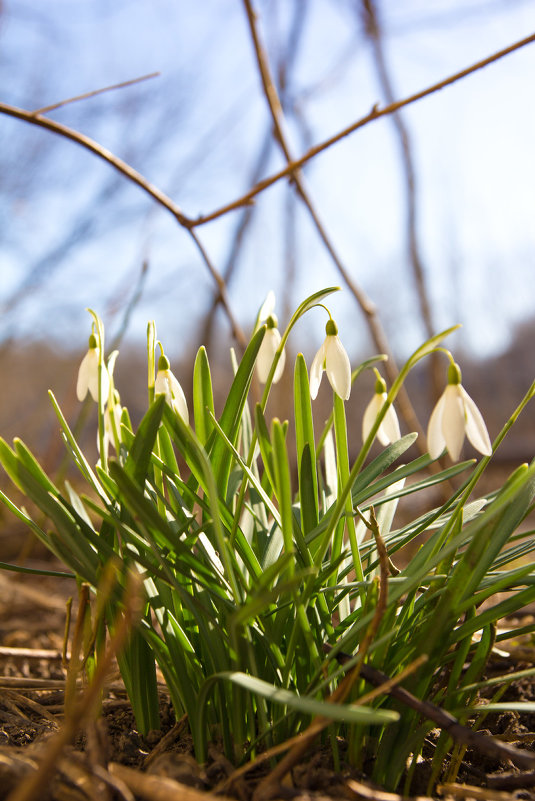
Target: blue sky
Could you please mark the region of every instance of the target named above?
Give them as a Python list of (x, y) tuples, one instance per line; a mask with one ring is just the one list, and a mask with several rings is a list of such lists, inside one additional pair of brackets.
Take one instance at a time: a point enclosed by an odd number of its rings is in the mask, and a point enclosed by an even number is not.
[[(192, 216), (208, 212), (245, 192), (269, 121), (241, 3), (207, 0), (201, 4), (172, 0), (132, 0), (109, 5), (101, 0), (6, 1), (0, 21), (0, 64), (3, 102), (29, 109), (158, 70), (160, 78), (59, 109), (49, 116), (89, 135), (132, 164)], [(71, 143), (7, 117), (0, 117), (0, 168), (4, 177), (0, 206), (2, 225), (0, 304), (5, 304), (28, 270), (34, 270), (39, 284), (11, 310), (2, 311), (0, 336), (53, 336), (70, 347), (84, 349), (89, 327), (86, 306), (99, 310), (112, 331), (117, 324), (145, 258), (150, 267), (142, 299), (133, 316), (129, 337), (142, 343), (147, 319), (154, 319), (168, 350), (175, 353), (197, 331), (210, 299), (212, 283), (190, 240), (167, 213), (105, 165)], [(532, 277), (535, 246), (535, 111), (532, 103), (535, 47), (530, 46), (404, 110), (417, 168), (419, 234), (436, 329), (463, 323), (457, 343), (483, 357), (504, 349), (515, 324), (535, 314), (535, 282)], [(304, 175), (320, 214), (349, 272), (377, 305), (391, 342), (401, 355), (419, 344), (423, 335), (406, 255), (404, 195), (399, 163), (399, 143), (388, 117), (361, 129), (311, 162)], [(387, 57), (397, 98), (406, 96), (535, 31), (535, 5), (522, 0), (429, 2), (381, 0)], [(355, 3), (343, 0), (308, 0), (301, 46), (290, 78), (289, 93), (301, 113), (287, 125), (296, 155), (362, 116), (383, 99)], [(245, 328), (271, 287), (280, 299), (290, 287), (292, 306), (313, 290), (341, 282), (301, 205), (295, 204), (296, 280), (289, 282), (285, 257), (289, 189), (282, 181), (260, 197), (230, 291), (232, 307)], [(257, 2), (261, 29), (274, 64), (284, 49), (294, 3)], [(372, 349), (362, 317), (346, 289), (331, 304), (349, 350)], [(236, 212), (198, 230), (215, 264), (222, 269), (239, 218)], [(300, 347), (316, 348), (323, 335), (324, 316), (317, 310), (302, 327)], [(269, 174), (284, 164), (275, 146), (264, 171)]]

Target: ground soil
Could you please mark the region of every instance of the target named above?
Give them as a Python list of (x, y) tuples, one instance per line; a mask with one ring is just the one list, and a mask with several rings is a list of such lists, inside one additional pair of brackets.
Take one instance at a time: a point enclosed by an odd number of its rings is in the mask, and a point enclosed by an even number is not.
[[(272, 770), (265, 764), (240, 777), (215, 743), (211, 747), (207, 764), (196, 764), (186, 721), (176, 721), (163, 684), (161, 695), (162, 730), (142, 737), (138, 731), (118, 673), (110, 675), (98, 720), (87, 723), (56, 747), (64, 725), (65, 673), (62, 658), (67, 596), (77, 596), (74, 581), (28, 576), (0, 571), (0, 799), (57, 799), (62, 801), (159, 799), (193, 801), (223, 796), (250, 801), (261, 779)], [(331, 748), (315, 744), (283, 780), (270, 787), (270, 798), (317, 799), (359, 798), (377, 801), (400, 801), (402, 797), (373, 786), (365, 772), (354, 771), (345, 762), (345, 743), (339, 742), (340, 763), (335, 770)], [(507, 799), (512, 798), (535, 799), (535, 775), (502, 760), (487, 757), (476, 748), (467, 749), (462, 757), (459, 771), (448, 785), (448, 764), (439, 778), (444, 790), (433, 789), (432, 797)], [(530, 751), (535, 740), (535, 715), (506, 712), (487, 717), (485, 727), (491, 735)], [(488, 670), (498, 675), (535, 665), (535, 651), (528, 642), (518, 642), (510, 654), (497, 653)], [(410, 791), (412, 796), (427, 796), (431, 760), (440, 730), (431, 731), (422, 761), (418, 764)], [(535, 682), (526, 679), (512, 683), (502, 700), (535, 700)], [(44, 762), (49, 770), (37, 787), (25, 794), (29, 779)], [(534, 619), (527, 609), (519, 625)]]

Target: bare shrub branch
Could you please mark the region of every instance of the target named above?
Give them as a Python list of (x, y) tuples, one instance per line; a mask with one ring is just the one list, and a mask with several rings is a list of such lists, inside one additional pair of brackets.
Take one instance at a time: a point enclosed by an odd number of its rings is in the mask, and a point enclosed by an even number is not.
[(369, 113), (336, 134), (311, 148), (302, 156), (290, 162), (286, 167), (262, 180), (246, 194), (205, 216), (200, 216), (189, 224), (200, 225), (209, 222), (235, 209), (252, 202), (254, 197), (283, 178), (290, 177), (306, 163), (341, 140), (357, 130), (374, 121), (397, 111), (443, 89), (519, 49), (534, 42), (535, 37), (534, 33), (456, 73), (408, 97), (381, 108), (376, 104)]
[[(300, 171), (294, 171), (291, 177), (299, 196), (307, 209), (319, 235), (341, 277), (364, 314), (372, 339), (378, 351), (387, 354), (389, 358), (385, 365), (385, 370), (391, 382), (395, 381), (399, 371), (396, 365), (388, 339), (382, 325), (375, 305), (353, 279), (340, 257), (323, 223), (307, 189)], [(285, 121), (281, 103), (271, 75), (268, 57), (261, 41), (251, 0), (244, 0), (246, 12), (264, 93), (269, 106), (274, 128), (274, 135), (279, 144), (288, 163), (295, 163), (291, 153), (285, 132)], [(399, 409), (410, 431), (414, 431), (421, 435), (417, 441), (419, 448), (423, 454), (426, 450), (424, 433), (405, 389), (403, 387), (398, 396)]]
[(73, 103), (93, 97), (113, 90), (125, 88), (156, 77), (160, 77), (160, 72), (155, 72), (145, 75), (119, 83), (111, 85), (63, 100), (51, 105), (37, 109), (32, 112), (35, 115), (49, 113), (49, 112)]

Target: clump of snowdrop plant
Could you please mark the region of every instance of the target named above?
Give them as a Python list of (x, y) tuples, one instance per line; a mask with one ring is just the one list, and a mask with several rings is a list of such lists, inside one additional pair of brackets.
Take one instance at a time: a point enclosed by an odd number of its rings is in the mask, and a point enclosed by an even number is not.
[[(294, 415), (289, 422), (267, 414), (271, 386), (288, 363), (283, 356), (294, 328), (312, 307), (323, 306), (333, 287), (306, 298), (280, 333), (270, 296), (241, 360), (229, 361), (228, 392), (215, 409), (208, 353), (201, 346), (194, 363), (190, 411), (151, 322), (147, 328), (148, 409), (135, 428), (112, 380), (115, 356), (105, 358), (104, 325), (93, 311), (89, 351), (80, 368), (77, 387), (80, 400), (89, 391), (97, 403), (100, 457), (94, 468), (81, 449), (52, 392), (51, 401), (67, 449), (81, 477), (79, 483), (54, 484), (22, 441), (0, 442), (0, 462), (16, 487), (38, 510), (34, 518), (2, 493), (1, 500), (66, 565), (66, 571), (96, 590), (112, 564), (116, 585), (100, 608), (100, 635), (92, 641), (97, 661), (106, 628), (113, 630), (131, 574), (136, 574), (144, 590), (144, 612), (119, 658), (120, 670), (141, 732), (159, 728), (157, 666), (164, 678), (178, 717), (186, 714), (198, 759), (205, 761), (209, 741), (217, 738), (235, 764), (252, 759), (258, 752), (305, 731), (312, 719), (329, 722), (317, 735), (330, 744), (337, 763), (339, 737), (346, 738), (351, 763), (373, 765), (373, 779), (387, 788), (409, 793), (412, 773), (433, 720), (380, 690), (374, 695), (360, 674), (363, 665), (398, 682), (420, 700), (429, 701), (477, 727), (492, 707), (479, 702), (478, 695), (496, 639), (503, 650), (514, 632), (495, 629), (501, 618), (535, 601), (534, 537), (520, 537), (519, 528), (534, 506), (535, 464), (519, 466), (502, 486), (478, 499), (474, 493), (493, 452), (483, 419), (461, 384), (460, 372), (451, 355), (448, 384), (429, 421), (428, 453), (414, 453), (415, 433), (402, 434), (393, 405), (410, 369), (440, 346), (453, 329), (441, 332), (412, 353), (389, 389), (379, 374), (359, 432), (346, 424), (346, 411), (360, 391), (360, 376), (386, 358), (378, 353), (351, 371), (348, 353), (357, 347), (346, 330), (345, 348), (329, 312), (325, 340), (308, 369), (304, 354), (298, 354), (293, 366)], [(312, 407), (324, 371), (332, 387), (332, 414), (317, 420)], [(534, 392), (533, 384), (493, 441), (494, 452)], [(438, 740), (433, 781), (454, 744), (446, 734)], [(481, 459), (458, 462), (464, 434), (482, 455)], [(423, 496), (416, 516), (398, 515), (406, 495)], [(249, 390), (256, 369), (263, 384), (262, 398), (253, 405)], [(399, 550), (417, 539), (421, 546), (408, 562), (399, 559)], [(446, 447), (454, 464), (431, 466)], [(488, 685), (500, 693), (515, 673)], [(429, 507), (429, 487), (442, 499), (439, 506)], [(377, 438), (379, 454), (371, 459), (370, 448)]]

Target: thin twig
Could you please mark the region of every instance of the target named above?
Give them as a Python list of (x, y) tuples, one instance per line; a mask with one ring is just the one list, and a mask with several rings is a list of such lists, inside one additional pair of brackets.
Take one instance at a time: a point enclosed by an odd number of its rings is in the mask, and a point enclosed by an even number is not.
[(136, 78), (90, 91), (86, 93), (63, 100), (55, 104), (39, 108), (32, 112), (35, 115), (44, 114), (69, 104), (90, 98), (112, 90), (121, 89), (160, 76), (160, 72), (154, 72)]
[(473, 799), (484, 801), (510, 801), (511, 797), (509, 793), (492, 790), (485, 787), (479, 787), (471, 785), (452, 783), (447, 783), (437, 786), (437, 792), (445, 797), (450, 796)]
[[(245, 241), (245, 236), (253, 218), (256, 206), (252, 204), (244, 207), (232, 238), (232, 243), (224, 265), (221, 272), (224, 280), (228, 288), (238, 265), (239, 255)], [(209, 308), (206, 313), (199, 340), (209, 351), (217, 308), (221, 302), (221, 296), (217, 288), (213, 295)], [(253, 184), (259, 180), (268, 162), (271, 151), (272, 143), (271, 131), (269, 130), (265, 135), (251, 174)]]
[[(412, 268), (421, 317), (427, 338), (431, 338), (436, 330), (434, 324), (429, 295), (427, 289), (422, 255), (418, 236), (416, 176), (411, 140), (407, 126), (400, 111), (396, 110), (389, 116), (399, 140), (401, 152), (401, 162), (405, 179), (406, 210), (407, 214), (406, 225), (409, 262)], [(375, 0), (361, 0), (365, 29), (370, 40), (379, 81), (386, 101), (389, 106), (395, 103), (395, 96), (384, 50), (382, 33)], [(438, 399), (441, 392), (441, 377), (438, 365), (438, 354), (432, 353), (429, 363), (431, 383), (432, 406)]]
[(29, 123), (43, 128), (62, 137), (70, 140), (81, 146), (108, 163), (124, 176), (137, 185), (171, 213), (182, 226), (188, 228), (191, 223), (178, 206), (164, 193), (153, 185), (136, 170), (117, 156), (94, 140), (82, 133), (39, 114), (5, 104), (0, 102), (0, 113)]
[[(25, 110), (0, 102), (0, 113), (41, 127), (77, 143), (108, 163), (147, 193), (158, 203), (168, 210), (181, 226), (189, 229), (216, 219), (232, 210), (245, 206), (253, 202), (256, 195), (283, 178), (291, 176), (310, 160), (339, 141), (370, 122), (392, 113), (448, 86), (478, 70), (535, 41), (534, 33), (472, 65), (406, 98), (380, 109), (376, 104), (371, 112), (323, 142), (311, 148), (298, 159), (292, 159), (283, 169), (260, 182), (244, 195), (219, 209), (193, 220), (184, 215), (178, 205), (131, 166), (92, 139), (77, 131), (45, 117), (39, 113)], [(222, 300), (225, 311), (229, 311)]]
[[(306, 207), (320, 237), (340, 275), (365, 316), (371, 336), (378, 351), (387, 354), (389, 358), (385, 365), (385, 370), (390, 381), (394, 382), (399, 373), (385, 332), (382, 325), (375, 305), (353, 279), (340, 257), (321, 219), (299, 170), (294, 170), (292, 174), (292, 180), (299, 196)], [(244, 0), (246, 12), (264, 93), (268, 104), (274, 127), (274, 136), (279, 144), (288, 164), (296, 163), (291, 153), (285, 130), (285, 121), (281, 103), (271, 75), (267, 54), (261, 41), (251, 0)], [(422, 454), (426, 452), (425, 437), (407, 393), (403, 385), (398, 395), (398, 408), (409, 430), (419, 434), (417, 445)]]
[(169, 749), (172, 744), (177, 740), (179, 735), (186, 726), (188, 721), (188, 717), (185, 713), (161, 739), (153, 749), (147, 756), (143, 762), (143, 769), (146, 770), (150, 764), (155, 761), (156, 758)]
[(27, 658), (32, 659), (62, 660), (62, 650), (54, 649), (32, 648), (20, 647), (0, 646), (0, 657)]
[(352, 793), (358, 798), (368, 801), (433, 801), (432, 798), (425, 796), (417, 796), (409, 798), (395, 793), (389, 792), (373, 787), (367, 785), (354, 779), (348, 779), (345, 786)]
[[(462, 725), (452, 714), (430, 702), (421, 700), (402, 687), (396, 686), (388, 690), (388, 694), (420, 713), (423, 718), (431, 720), (444, 730), (455, 740), (499, 760), (509, 760), (518, 767), (529, 768), (535, 768), (535, 754), (520, 749)], [(361, 670), (361, 674), (364, 679), (375, 686), (381, 686), (387, 683), (390, 677), (368, 664), (363, 664)], [(337, 652), (336, 659), (342, 664), (353, 658), (348, 654)]]
[[(220, 208), (189, 223), (198, 226), (216, 219), (234, 209), (252, 202), (257, 195), (283, 178), (290, 177), (305, 164), (320, 153), (326, 150), (357, 130), (374, 121), (397, 111), (443, 89), (519, 49), (535, 41), (534, 33), (456, 73), (438, 82), (403, 99), (381, 108), (376, 104), (369, 113), (334, 135), (309, 149), (303, 156), (288, 163), (286, 167), (262, 180), (246, 194)], [(0, 104), (0, 113), (2, 108)]]
[(202, 258), (218, 288), (218, 297), (222, 306), (225, 310), (226, 314), (231, 326), (233, 337), (244, 350), (247, 344), (247, 339), (242, 329), (233, 314), (228, 297), (227, 287), (224, 279), (217, 270), (213, 264), (199, 238), (197, 234), (193, 229), (189, 229), (189, 233), (201, 255)]
[[(137, 306), (141, 300), (145, 283), (149, 272), (149, 262), (145, 259), (142, 264), (137, 280), (134, 285), (133, 291), (130, 298), (127, 302), (124, 308), (118, 329), (109, 348), (110, 352), (118, 348), (126, 334), (131, 317)], [(131, 286), (131, 280), (129, 275), (129, 282), (128, 286)]]
[(487, 775), (486, 780), (487, 787), (497, 790), (513, 790), (535, 786), (535, 770), (517, 773), (506, 773)]
[(178, 205), (173, 202), (166, 194), (152, 184), (135, 169), (91, 138), (73, 129), (35, 113), (0, 103), (0, 114), (4, 114), (43, 128), (51, 132), (75, 142), (114, 167), (118, 172), (137, 185), (157, 202), (169, 211), (178, 223), (188, 231), (201, 255), (211, 275), (218, 287), (221, 298), (221, 303), (230, 322), (234, 336), (243, 348), (246, 339), (234, 316), (230, 307), (224, 280), (213, 265), (192, 226), (194, 224), (182, 212)]
[[(208, 798), (207, 793), (179, 782), (169, 777), (143, 773), (136, 769), (112, 762), (108, 767), (110, 774), (122, 781), (134, 792), (136, 796), (147, 801), (204, 801)], [(225, 801), (224, 796), (219, 796), (220, 801)]]

